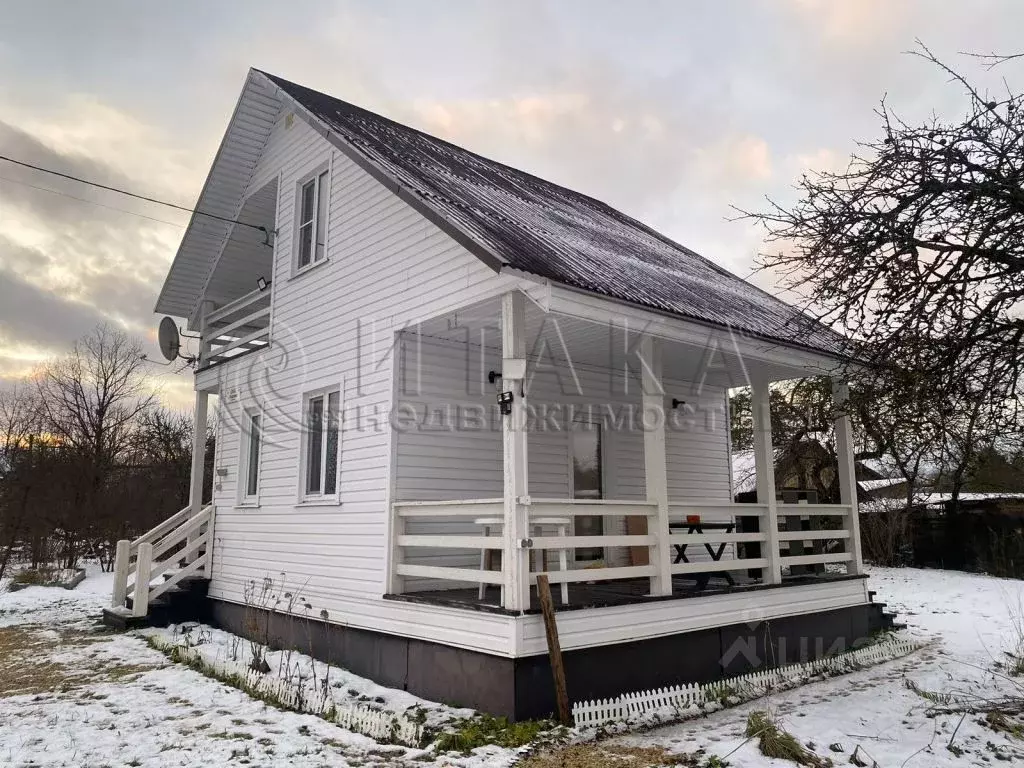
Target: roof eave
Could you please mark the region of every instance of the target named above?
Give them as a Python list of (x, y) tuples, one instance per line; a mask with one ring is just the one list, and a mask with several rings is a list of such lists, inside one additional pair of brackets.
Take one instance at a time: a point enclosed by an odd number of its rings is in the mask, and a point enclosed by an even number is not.
[(496, 272), (507, 264), (501, 257), (454, 224), (431, 205), (426, 198), (407, 187), (342, 136), (332, 130), (315, 114), (263, 73), (257, 70), (252, 72), (269, 86), (275, 89), (279, 97), (312, 128), (319, 133), (333, 146), (387, 189)]
[[(725, 325), (718, 324), (699, 318), (694, 318), (684, 314), (672, 312), (656, 307), (629, 301), (623, 299), (543, 277), (551, 285), (571, 292), (594, 297), (601, 300), (644, 312), (648, 312), (713, 330), (730, 332), (737, 330)], [(744, 330), (742, 333), (763, 343), (767, 343), (814, 356), (822, 361), (845, 366), (856, 365), (856, 361), (850, 357), (791, 341), (776, 338)]]
[[(176, 279), (175, 270), (185, 256), (187, 240), (199, 221), (214, 221), (203, 216), (204, 202), (217, 174), (218, 167), (230, 142), (232, 129), (238, 119), (246, 100), (250, 95), (250, 85), (257, 83), (262, 84), (265, 78), (258, 70), (250, 69), (230, 117), (208, 173), (194, 207), (184, 234), (163, 284), (153, 312), (191, 319), (194, 314), (208, 282), (209, 273), (204, 280), (203, 286), (189, 305), (168, 295)], [(245, 195), (243, 190), (239, 200)]]

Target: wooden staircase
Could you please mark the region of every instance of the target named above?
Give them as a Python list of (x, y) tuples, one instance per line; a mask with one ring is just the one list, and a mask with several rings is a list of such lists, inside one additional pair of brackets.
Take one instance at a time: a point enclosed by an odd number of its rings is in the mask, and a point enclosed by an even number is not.
[(193, 515), (193, 507), (187, 507), (133, 541), (122, 540), (117, 543), (111, 608), (104, 609), (103, 620), (107, 625), (123, 629), (140, 626), (163, 626), (177, 621), (202, 619), (212, 562), (215, 510), (212, 503)]

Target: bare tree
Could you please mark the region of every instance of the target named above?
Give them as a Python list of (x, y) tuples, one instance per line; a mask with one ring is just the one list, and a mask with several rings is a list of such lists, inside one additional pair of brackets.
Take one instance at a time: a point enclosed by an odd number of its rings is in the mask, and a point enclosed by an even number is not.
[(1009, 90), (998, 96), (983, 93), (920, 44), (914, 54), (940, 68), (964, 91), (967, 108), (962, 118), (951, 120), (934, 117), (920, 125), (903, 121), (883, 102), (878, 111), (882, 135), (864, 144), (844, 172), (803, 176), (800, 200), (789, 208), (772, 202), (767, 213), (747, 214), (767, 227), (770, 240), (784, 242), (785, 249), (762, 257), (762, 265), (782, 272), (787, 286), (809, 297), (809, 308), (822, 319), (864, 342), (856, 351), (861, 360), (883, 371), (899, 366), (928, 381), (927, 390), (942, 393), (944, 401), (965, 403), (981, 420), (1016, 419), (1024, 351), (1024, 319), (1019, 310), (1024, 293), (1024, 97)]
[(40, 420), (40, 407), (34, 389), (16, 385), (8, 390), (0, 390), (0, 578), (2, 578), (10, 562), (11, 555), (26, 527), (29, 503), (36, 479), (33, 471), (33, 461), (35, 442), (38, 437)]
[(116, 516), (108, 503), (117, 494), (110, 484), (118, 458), (131, 448), (135, 429), (140, 419), (152, 406), (155, 400), (141, 354), (141, 343), (112, 326), (101, 325), (75, 343), (68, 355), (43, 367), (37, 379), (44, 427), (61, 448), (76, 459), (68, 468), (77, 482), (75, 497), (56, 526), (61, 529), (65, 540), (65, 561), (72, 563), (77, 560), (77, 545)]

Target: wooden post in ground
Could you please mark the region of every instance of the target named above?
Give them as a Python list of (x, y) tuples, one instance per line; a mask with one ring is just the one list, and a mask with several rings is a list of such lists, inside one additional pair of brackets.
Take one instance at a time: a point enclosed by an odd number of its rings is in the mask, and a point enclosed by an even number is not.
[(118, 540), (116, 547), (114, 570), (114, 579), (111, 608), (124, 608), (127, 595), (127, 583), (131, 545), (130, 540)]
[(550, 663), (554, 680), (558, 719), (564, 725), (572, 727), (572, 718), (569, 704), (563, 663), (555, 616), (554, 607), (547, 574), (537, 574), (537, 590), (545, 627)]

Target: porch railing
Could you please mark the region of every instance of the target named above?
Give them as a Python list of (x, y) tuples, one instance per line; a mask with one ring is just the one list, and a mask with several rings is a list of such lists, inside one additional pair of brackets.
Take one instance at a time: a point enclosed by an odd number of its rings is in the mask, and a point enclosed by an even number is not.
[[(552, 585), (655, 578), (659, 540), (666, 536), (673, 559), (669, 571), (676, 576), (707, 579), (708, 575), (731, 573), (749, 583), (765, 582), (774, 557), (784, 575), (795, 568), (852, 562), (851, 547), (838, 548), (851, 534), (841, 521), (851, 513), (849, 505), (801, 504), (775, 504), (779, 528), (775, 538), (779, 552), (768, 552), (769, 505), (726, 503), (669, 504), (670, 530), (658, 531), (658, 504), (640, 501), (544, 499), (532, 498), (528, 502), (530, 538), (524, 541), (528, 549), (548, 556), (530, 556), (529, 584), (534, 585), (539, 572), (546, 572)], [(394, 503), (394, 574), (417, 582), (400, 583), (394, 591), (440, 590), (505, 585), (504, 557), (499, 568), (486, 567), (484, 553), (505, 550), (506, 542), (501, 534), (504, 502), (501, 498), (446, 501), (415, 501)], [(604, 518), (643, 517), (646, 521), (646, 533), (611, 532), (600, 535), (572, 535), (574, 518), (597, 516)], [(579, 548), (629, 548), (630, 563), (586, 565), (573, 562), (572, 551)], [(546, 567), (556, 561), (552, 554), (569, 553), (567, 569)], [(814, 522), (810, 527), (788, 525), (797, 520)], [(839, 528), (820, 522), (839, 519)], [(635, 553), (647, 550), (647, 558), (635, 558)], [(549, 533), (560, 528), (566, 533)]]
[(200, 365), (204, 367), (231, 359), (247, 352), (265, 348), (269, 342), (271, 307), (271, 294), (269, 290), (256, 290), (205, 314), (201, 331)]
[[(777, 537), (780, 544), (780, 563), (783, 568), (849, 563), (853, 560), (852, 547), (848, 545), (851, 535), (850, 527), (844, 525), (851, 512), (851, 505), (833, 504), (812, 504), (801, 501), (790, 504), (778, 504), (776, 508), (780, 522), (798, 521), (805, 520), (810, 524), (809, 528), (800, 527), (795, 530), (787, 524), (785, 531), (780, 527)], [(830, 547), (834, 548), (840, 543), (844, 544), (844, 551), (827, 551)], [(812, 547), (809, 555), (805, 548), (808, 543)], [(830, 520), (839, 527), (827, 527)]]
[[(151, 602), (186, 578), (195, 576), (209, 577), (212, 561), (215, 510), (212, 503), (193, 516), (191, 507), (186, 507), (135, 540), (120, 540), (116, 550), (112, 604), (113, 609), (124, 609), (134, 616), (146, 616)], [(131, 607), (126, 606), (130, 597)]]
[[(741, 549), (736, 544), (752, 544), (765, 545), (769, 539), (762, 523), (757, 531), (731, 531), (713, 530), (691, 533), (673, 533), (671, 526), (668, 538), (673, 552), (678, 552), (680, 547), (695, 546), (691, 551), (698, 555), (693, 562), (672, 562), (670, 572), (674, 575), (687, 575), (726, 572), (744, 569), (761, 569), (769, 566), (769, 558), (762, 556), (753, 557), (747, 556), (741, 557)], [(731, 522), (735, 528), (738, 522), (736, 518), (757, 518), (760, 522), (767, 518), (769, 510), (767, 505), (723, 503), (719, 504), (669, 504), (670, 522), (672, 526), (703, 528), (703, 523), (714, 523)], [(700, 557), (708, 545), (722, 547), (718, 559)], [(695, 521), (693, 526), (686, 526), (688, 520)]]

